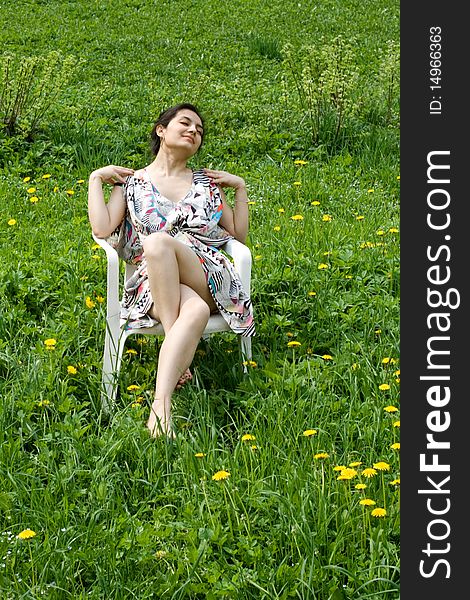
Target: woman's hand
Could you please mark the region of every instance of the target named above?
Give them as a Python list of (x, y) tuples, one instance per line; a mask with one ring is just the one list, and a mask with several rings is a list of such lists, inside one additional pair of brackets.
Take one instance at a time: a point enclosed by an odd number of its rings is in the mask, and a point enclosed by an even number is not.
[(238, 176), (229, 173), (224, 171), (203, 168), (203, 172), (215, 183), (221, 187), (227, 187), (236, 189), (245, 189), (245, 183), (244, 179)]
[(92, 172), (90, 176), (90, 180), (92, 179), (99, 178), (102, 182), (107, 183), (112, 185), (116, 183), (124, 183), (127, 176), (134, 174), (134, 170), (129, 168), (113, 165), (109, 165), (98, 169)]

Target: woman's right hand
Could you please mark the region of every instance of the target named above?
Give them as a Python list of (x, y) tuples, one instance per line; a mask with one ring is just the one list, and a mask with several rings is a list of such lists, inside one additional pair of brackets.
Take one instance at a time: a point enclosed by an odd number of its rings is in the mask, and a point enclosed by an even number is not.
[(103, 182), (112, 185), (116, 183), (124, 183), (127, 176), (134, 174), (134, 170), (129, 168), (113, 165), (108, 165), (92, 172), (89, 179), (99, 178)]

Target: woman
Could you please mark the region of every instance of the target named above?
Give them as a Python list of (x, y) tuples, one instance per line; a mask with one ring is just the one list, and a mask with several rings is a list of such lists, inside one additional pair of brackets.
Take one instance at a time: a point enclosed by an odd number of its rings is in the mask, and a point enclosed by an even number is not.
[[(220, 312), (234, 332), (244, 335), (255, 335), (252, 305), (229, 259), (218, 248), (232, 237), (244, 243), (248, 232), (248, 201), (245, 183), (242, 178), (224, 171), (208, 169), (193, 170), (186, 165), (200, 148), (204, 137), (204, 123), (199, 111), (194, 105), (183, 102), (162, 112), (152, 128), (151, 137), (154, 161), (139, 171), (109, 164), (92, 172), (89, 179), (88, 212), (93, 234), (104, 239), (126, 225), (125, 232), (130, 258), (137, 267), (135, 274), (126, 284), (122, 304), (122, 313), (132, 326), (143, 326), (161, 322), (165, 335), (159, 354), (155, 393), (147, 425), (152, 436), (162, 433), (171, 435), (171, 398), (173, 391), (192, 377), (189, 368), (211, 312)], [(234, 208), (229, 207), (223, 187), (234, 188)], [(103, 182), (114, 186), (107, 202), (104, 197)]]

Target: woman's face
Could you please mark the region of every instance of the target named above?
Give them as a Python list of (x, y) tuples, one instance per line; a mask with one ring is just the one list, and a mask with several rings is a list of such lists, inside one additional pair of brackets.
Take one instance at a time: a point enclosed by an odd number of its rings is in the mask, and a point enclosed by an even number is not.
[(173, 118), (166, 127), (159, 125), (157, 127), (157, 133), (161, 138), (162, 144), (168, 148), (186, 150), (187, 154), (191, 156), (196, 153), (202, 143), (203, 127), (202, 122), (198, 115), (189, 109), (181, 109)]

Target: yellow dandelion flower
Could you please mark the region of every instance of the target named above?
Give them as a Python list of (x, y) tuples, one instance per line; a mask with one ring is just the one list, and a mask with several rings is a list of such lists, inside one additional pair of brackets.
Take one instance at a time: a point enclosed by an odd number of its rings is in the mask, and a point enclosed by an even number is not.
[(257, 438), (253, 435), (251, 434), (244, 434), (241, 438), (242, 441), (251, 441), (256, 439)]
[(307, 163), (307, 161), (300, 159), (296, 159), (295, 161), (294, 159), (294, 164), (302, 166), (302, 165), (306, 165)]
[(87, 296), (85, 301), (87, 308), (91, 309), (95, 307), (95, 303), (91, 298), (90, 296)]
[(399, 376), (401, 374), (401, 370), (400, 369), (396, 370), (393, 374), (396, 376)]
[(328, 354), (325, 354), (320, 357), (326, 361), (332, 360), (333, 358), (332, 356)]
[(392, 405), (389, 405), (385, 407), (384, 410), (389, 413), (397, 412), (399, 409), (396, 407)]
[(74, 195), (75, 193), (75, 191), (71, 189), (67, 189), (69, 190), (66, 190), (66, 194), (70, 196)]
[(311, 202), (311, 205), (314, 206), (318, 206), (320, 205), (320, 201), (316, 200), (315, 200)]
[(296, 186), (300, 186), (302, 185), (300, 181), (296, 181), (292, 183), (294, 184), (292, 185)]
[(219, 470), (221, 471), (217, 471), (212, 477), (212, 479), (216, 481), (223, 480), (224, 480), (230, 477), (230, 472), (223, 470)]
[(316, 460), (329, 458), (329, 454), (325, 452), (322, 452), (315, 454), (313, 458), (316, 459)]
[(105, 299), (103, 296), (99, 295), (96, 296), (96, 301), (99, 303), (103, 303)]
[(256, 261), (258, 261), (262, 259), (262, 255), (257, 255), (254, 257)]
[(376, 508), (372, 510), (371, 515), (375, 517), (381, 518), (386, 516), (387, 514), (386, 510), (383, 508)]
[(401, 428), (400, 427), (400, 420), (398, 420), (393, 423), (393, 427)]
[(31, 179), (31, 177), (27, 176), (23, 178), (23, 182), (26, 183), (30, 181)]
[(394, 227), (390, 227), (392, 228), (389, 228), (389, 232), (392, 233), (397, 233), (399, 232), (398, 228)]
[(400, 443), (398, 442), (394, 443), (389, 447), (392, 449), (396, 450), (400, 450)]
[(374, 477), (377, 473), (376, 469), (372, 468), (367, 468), (362, 471), (362, 475), (363, 475), (368, 478), (370, 478)]
[(299, 341), (293, 340), (291, 342), (290, 340), (287, 344), (288, 347), (296, 347), (301, 346), (301, 343)]
[(94, 260), (101, 260), (101, 256), (96, 254), (95, 254), (90, 257)]
[(390, 357), (384, 357), (381, 362), (383, 363), (381, 364), (388, 364), (390, 361), (391, 360)]
[(57, 342), (57, 340), (53, 338), (49, 338), (45, 340), (44, 339), (44, 343), (47, 348), (53, 348), (56, 346)]
[(385, 235), (385, 232), (382, 230), (378, 230), (376, 233), (376, 235), (381, 236)]
[(250, 205), (254, 205), (255, 203), (255, 201), (248, 201), (247, 204)]
[(12, 218), (13, 219), (9, 219), (7, 223), (9, 226), (13, 226), (16, 225), (17, 221), (16, 220)]
[(373, 193), (374, 191), (374, 189), (372, 188), (370, 189), (368, 189), (368, 193)]
[(361, 366), (357, 363), (353, 363), (351, 366), (352, 370), (356, 370)]
[(46, 399), (39, 401), (38, 404), (39, 407), (42, 407), (51, 405), (51, 401), (47, 399)]
[(328, 264), (322, 263), (321, 262), (318, 266), (318, 267), (319, 270), (323, 270), (328, 269)]
[(351, 479), (357, 475), (357, 470), (350, 468), (344, 468), (340, 473), (340, 477), (343, 479)]
[(78, 371), (77, 371), (76, 367), (72, 366), (73, 365), (68, 365), (67, 368), (67, 372), (72, 375), (76, 375)]
[[(255, 367), (257, 367), (257, 363), (254, 361), (250, 360), (248, 361), (243, 361), (243, 366), (250, 366), (254, 368)], [(231, 349), (230, 351), (226, 351), (231, 353), (232, 351)]]
[(54, 192), (58, 192), (59, 191), (59, 187), (57, 186), (56, 185), (53, 189)]
[(398, 478), (399, 479), (392, 480), (390, 483), (390, 485), (397, 486), (401, 485), (400, 484), (400, 479)]
[(379, 389), (383, 391), (388, 390), (390, 389), (390, 385), (385, 383), (380, 385), (379, 384)]
[(51, 176), (51, 174), (47, 173), (43, 175), (42, 174), (42, 179), (49, 179)]
[(291, 216), (291, 220), (295, 221), (299, 221), (303, 220), (304, 217), (303, 216), (299, 214), (294, 214), (296, 215)]
[(378, 329), (376, 329), (374, 333), (377, 335), (379, 335), (383, 332), (382, 331), (379, 327)]
[(275, 226), (274, 225), (273, 230), (277, 232), (280, 231), (281, 227), (280, 229), (280, 226)]
[(368, 498), (364, 498), (359, 501), (359, 504), (366, 506), (371, 506), (376, 504), (377, 503), (373, 500)]
[(252, 451), (256, 451), (258, 448), (258, 446), (256, 445), (251, 445), (250, 447)]
[(134, 384), (130, 384), (132, 385), (127, 386), (127, 390), (130, 391), (134, 391), (139, 390), (141, 386)]
[(322, 221), (327, 222), (331, 221), (332, 219), (331, 215), (327, 214), (324, 214), (322, 217)]
[(198, 458), (202, 458), (206, 456), (206, 454), (202, 452), (198, 452), (197, 454), (196, 452), (194, 456)]
[(285, 209), (283, 208), (279, 208), (278, 211), (278, 213), (282, 214), (285, 213)]
[(313, 291), (309, 291), (308, 294), (308, 296), (313, 297), (317, 295), (317, 292)]
[(27, 528), (19, 533), (16, 537), (19, 539), (25, 540), (26, 539), (30, 539), (36, 536), (37, 535), (36, 532), (31, 529)]
[(28, 193), (32, 194), (36, 192), (36, 188), (35, 187), (31, 187), (27, 189), (27, 193)]
[(349, 464), (349, 467), (353, 468), (362, 465), (362, 461), (354, 461)]
[(365, 217), (362, 215), (357, 215), (356, 218), (356, 220), (363, 220)]
[(384, 471), (388, 471), (390, 470), (390, 466), (388, 463), (381, 461), (378, 462), (373, 464), (373, 468), (379, 470)]
[(308, 437), (309, 437), (313, 436), (317, 434), (317, 430), (313, 429), (308, 429), (303, 432), (303, 436)]
[(33, 202), (33, 204), (38, 202), (39, 200), (40, 199), (36, 196), (31, 196), (30, 199), (29, 199), (32, 204)]
[(137, 351), (135, 349), (131, 348), (130, 348), (126, 350), (126, 354), (133, 355), (137, 355)]
[(355, 485), (355, 489), (362, 490), (366, 489), (367, 488), (366, 484), (362, 483), (359, 483)]
[(334, 469), (332, 470), (337, 471), (341, 471), (345, 469), (346, 468), (348, 468), (344, 465), (338, 465), (332, 468)]
[(78, 184), (83, 184), (84, 182), (84, 180), (82, 179), (80, 179), (78, 180), (77, 181)]

